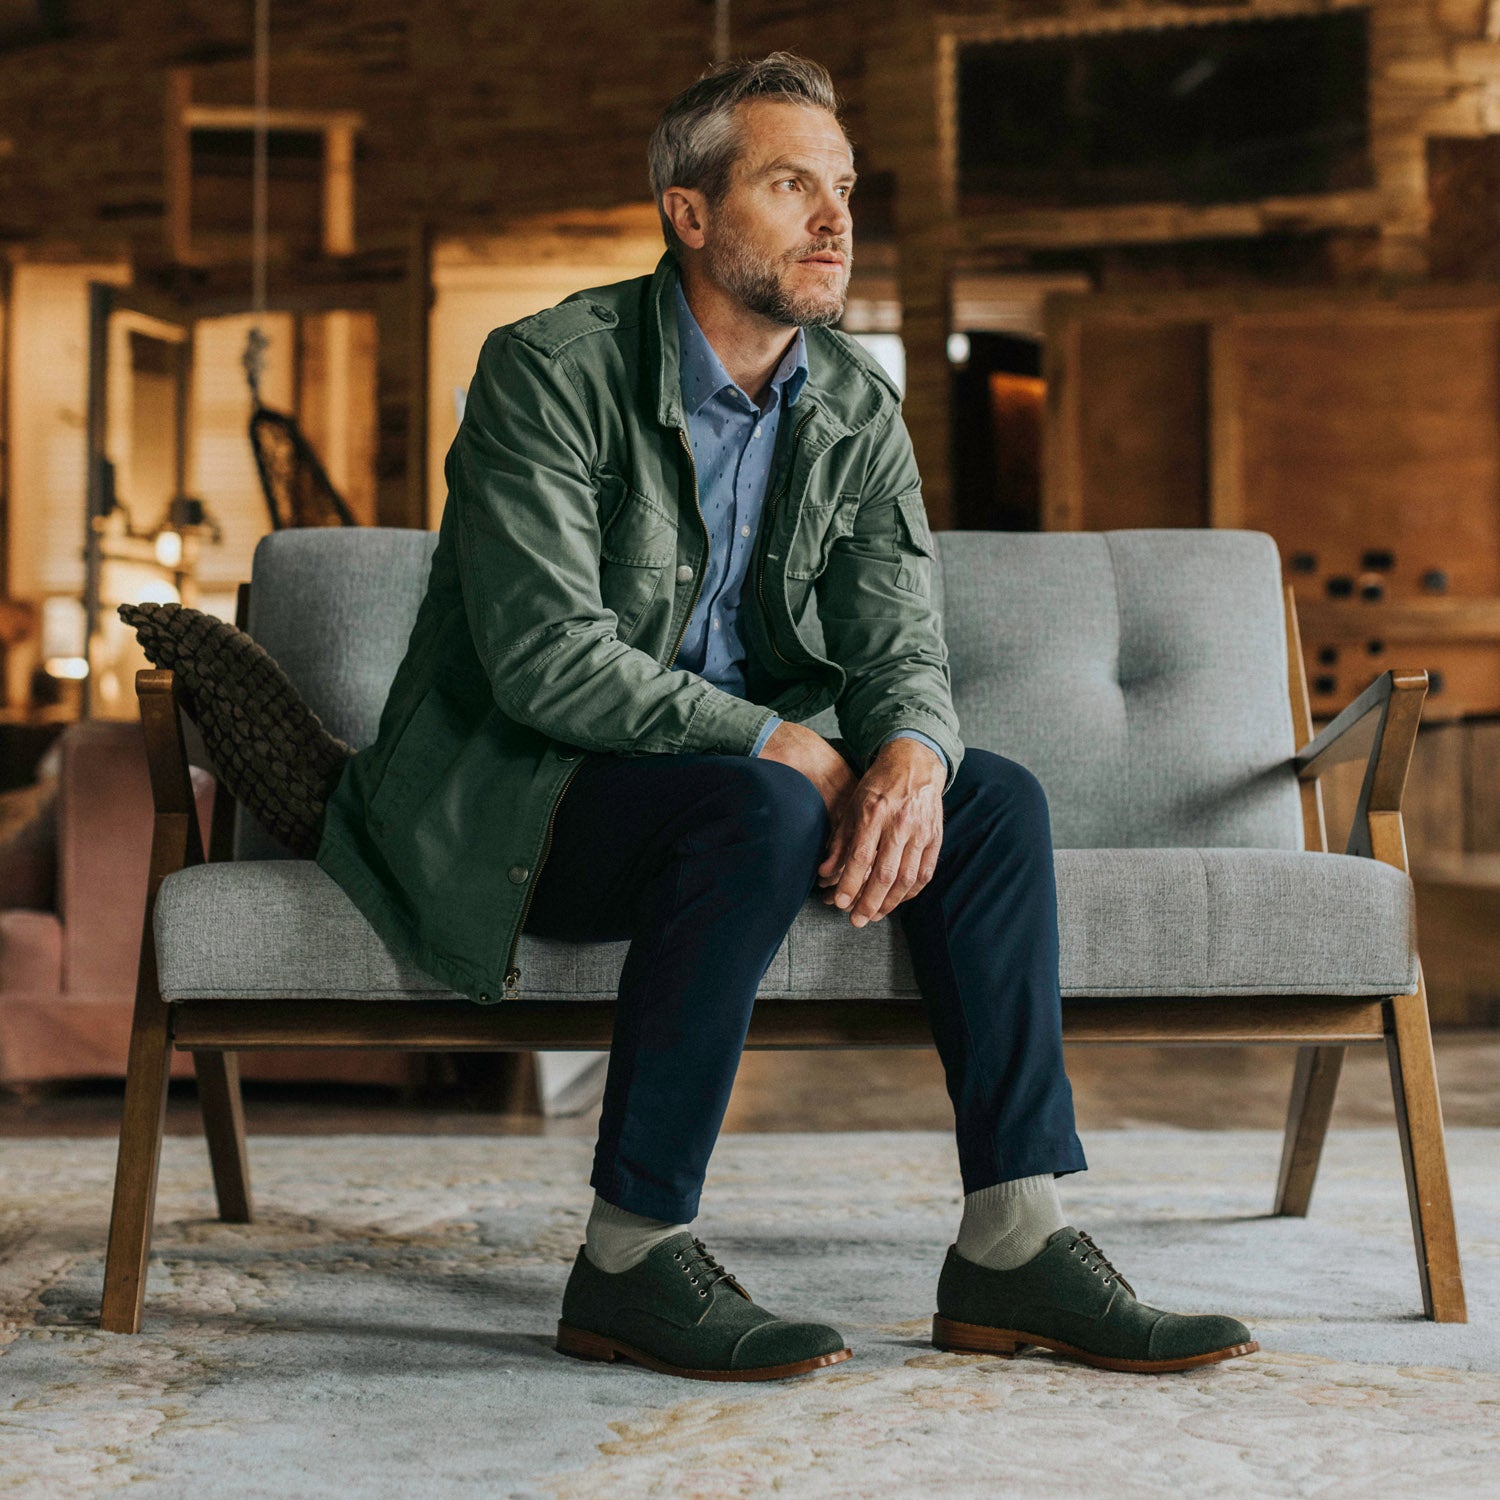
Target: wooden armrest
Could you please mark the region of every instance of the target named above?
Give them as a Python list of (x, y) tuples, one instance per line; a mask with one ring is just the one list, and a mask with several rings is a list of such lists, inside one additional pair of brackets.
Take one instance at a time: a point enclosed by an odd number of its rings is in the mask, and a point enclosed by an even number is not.
[(190, 774), (180, 714), (180, 691), (174, 673), (168, 669), (141, 669), (136, 676), (136, 687), (146, 746), (147, 764), (155, 813), (149, 891), (151, 898), (166, 875), (204, 859), (195, 795)]
[(1389, 670), (1382, 674), (1292, 758), (1300, 781), (1314, 781), (1333, 765), (1359, 758), (1360, 751), (1350, 732), (1373, 712), (1380, 712), (1374, 738), (1367, 754), (1366, 770), (1345, 853), (1380, 858), (1405, 870), (1407, 866), (1400, 821), (1401, 803), (1428, 685), (1427, 671)]

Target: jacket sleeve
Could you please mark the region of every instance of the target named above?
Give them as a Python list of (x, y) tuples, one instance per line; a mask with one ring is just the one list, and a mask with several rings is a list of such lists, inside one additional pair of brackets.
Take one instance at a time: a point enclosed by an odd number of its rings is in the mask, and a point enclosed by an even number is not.
[(964, 752), (952, 698), (948, 653), (931, 596), (932, 543), (910, 438), (898, 407), (893, 406), (883, 429), (874, 436), (853, 530), (835, 540), (817, 584), (818, 612), (830, 658), (844, 670), (845, 680), (835, 706), (840, 726), (862, 765), (868, 765), (887, 736), (897, 729), (915, 730), (935, 741), (948, 761), (944, 791), (951, 788)]
[(502, 329), (487, 339), (446, 464), (448, 503), (456, 508), (459, 573), (469, 627), (498, 705), (508, 716), (569, 745), (606, 752), (749, 753), (773, 712), (722, 690), (694, 672), (664, 668), (651, 655), (616, 638), (617, 616), (601, 602), (600, 531), (595, 474), (597, 430), (562, 363)]

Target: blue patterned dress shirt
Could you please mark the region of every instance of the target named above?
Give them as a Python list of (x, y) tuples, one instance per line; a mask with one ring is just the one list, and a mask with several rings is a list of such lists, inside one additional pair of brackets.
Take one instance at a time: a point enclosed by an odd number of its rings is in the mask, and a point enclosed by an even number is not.
[[(777, 432), (783, 410), (796, 404), (808, 374), (804, 334), (801, 327), (772, 376), (764, 408), (759, 407), (731, 378), (692, 313), (679, 281), (676, 286), (682, 394), (698, 480), (699, 500), (711, 543), (703, 583), (672, 666), (693, 671), (726, 692), (746, 697), (745, 651), (737, 630), (738, 609), (769, 480)], [(947, 758), (935, 741), (915, 730), (897, 730), (885, 738), (912, 737), (931, 747), (947, 768)], [(757, 756), (782, 721), (778, 716), (764, 725), (750, 753)]]

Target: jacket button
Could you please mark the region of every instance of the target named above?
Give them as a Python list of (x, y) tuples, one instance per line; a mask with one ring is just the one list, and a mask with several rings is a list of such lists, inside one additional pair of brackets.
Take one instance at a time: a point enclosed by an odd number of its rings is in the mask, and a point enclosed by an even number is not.
[(578, 759), (578, 751), (560, 748), (556, 752), (559, 759), (563, 761), (571, 761)]
[(517, 865), (510, 868), (508, 874), (509, 878), (513, 883), (522, 884), (528, 879), (530, 872), (528, 867), (521, 865)]
[(489, 993), (481, 992), (478, 998), (481, 1003), (487, 1003), (489, 1000)]
[(679, 566), (676, 572), (676, 578), (678, 582), (687, 582), (691, 580), (693, 576), (693, 568), (689, 565), (684, 564)]

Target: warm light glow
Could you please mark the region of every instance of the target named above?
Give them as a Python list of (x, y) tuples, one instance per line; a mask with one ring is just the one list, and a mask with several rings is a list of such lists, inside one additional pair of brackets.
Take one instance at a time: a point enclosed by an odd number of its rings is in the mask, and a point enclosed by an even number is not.
[(81, 656), (48, 658), (44, 664), (44, 669), (47, 674), (57, 678), (71, 680), (81, 680), (87, 676), (89, 670), (87, 661)]
[(132, 602), (162, 604), (179, 601), (178, 590), (166, 579), (144, 579), (133, 590)]
[(158, 562), (165, 567), (176, 567), (181, 561), (183, 553), (183, 539), (181, 533), (170, 529), (164, 529), (155, 537), (155, 554)]

